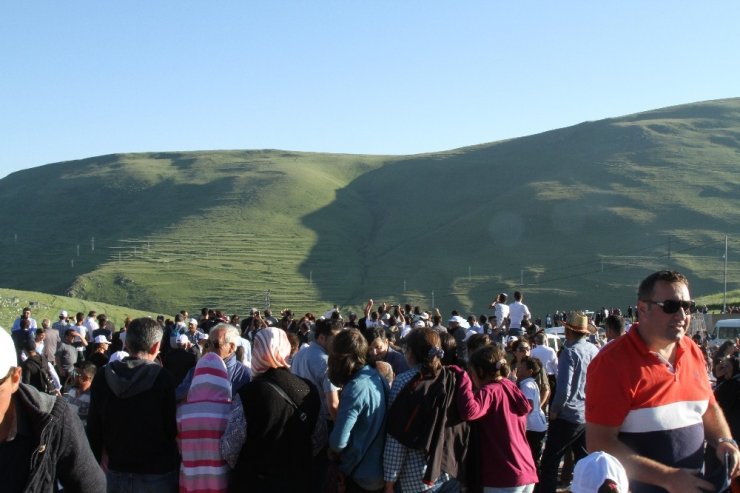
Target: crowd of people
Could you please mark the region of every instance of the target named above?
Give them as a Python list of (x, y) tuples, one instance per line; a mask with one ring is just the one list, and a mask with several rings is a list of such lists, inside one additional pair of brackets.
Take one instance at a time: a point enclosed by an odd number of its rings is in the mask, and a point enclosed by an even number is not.
[(320, 315), (253, 310), (244, 318), (205, 308), (196, 319), (183, 310), (172, 317), (127, 319), (117, 331), (103, 313), (77, 313), (71, 321), (64, 310), (54, 324), (45, 319), (39, 328), (27, 307), (8, 332), (0, 331), (0, 476), (5, 491), (175, 492), (217, 491), (284, 492), (553, 492), (566, 486), (576, 493), (588, 491), (712, 491), (715, 469), (737, 477), (740, 454), (733, 438), (740, 428), (740, 372), (737, 343), (730, 342), (711, 356), (703, 341), (685, 337), (693, 309), (686, 278), (677, 272), (660, 271), (641, 281), (632, 324), (613, 309), (597, 317), (578, 311), (558, 312), (554, 323), (563, 327), (565, 340), (558, 354), (524, 302), (523, 293), (498, 294), (490, 305), (491, 314), (477, 316), (368, 302), (360, 316), (334, 308)]

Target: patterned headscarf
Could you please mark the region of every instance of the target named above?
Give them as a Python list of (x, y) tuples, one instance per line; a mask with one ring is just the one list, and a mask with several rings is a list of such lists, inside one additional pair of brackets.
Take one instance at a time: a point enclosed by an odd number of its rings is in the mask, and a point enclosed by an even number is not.
[(258, 331), (253, 342), (252, 357), (252, 375), (258, 375), (272, 368), (289, 368), (287, 361), (291, 351), (291, 346), (286, 333), (281, 329), (274, 327), (267, 327)]
[(179, 483), (181, 492), (208, 491), (227, 491), (229, 468), (220, 451), (220, 442), (227, 425), (232, 406), (231, 395), (231, 384), (226, 366), (223, 360), (216, 353), (206, 353), (198, 362), (195, 368), (192, 382), (186, 401), (179, 406), (176, 416), (178, 431), (177, 439), (182, 459), (180, 470)]

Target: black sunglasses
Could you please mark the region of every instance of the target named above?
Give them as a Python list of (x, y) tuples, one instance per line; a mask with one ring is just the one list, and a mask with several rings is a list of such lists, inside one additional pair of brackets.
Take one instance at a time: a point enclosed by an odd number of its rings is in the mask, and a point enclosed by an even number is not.
[(687, 313), (691, 313), (695, 311), (696, 305), (695, 301), (687, 300), (668, 300), (662, 301), (642, 300), (643, 302), (657, 305), (661, 307), (664, 313), (669, 314), (673, 314), (677, 312), (680, 308)]

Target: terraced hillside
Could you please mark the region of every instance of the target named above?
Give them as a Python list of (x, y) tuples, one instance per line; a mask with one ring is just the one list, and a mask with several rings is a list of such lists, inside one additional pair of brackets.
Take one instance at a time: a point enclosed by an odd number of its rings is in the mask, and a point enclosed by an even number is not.
[(694, 295), (717, 293), (723, 286), (725, 233), (729, 235), (728, 289), (739, 288), (740, 258), (740, 99), (686, 105), (579, 125), (537, 135), (439, 153), (409, 156), (358, 156), (275, 151), (225, 151), (112, 155), (44, 166), (11, 175), (0, 182), (0, 285), (58, 293), (160, 311), (211, 306), (237, 311), (269, 302), (276, 308), (323, 310), (332, 304), (359, 307), (367, 298), (482, 311), (494, 293), (522, 288), (537, 312), (606, 305), (625, 306), (633, 301), (636, 283), (650, 271), (662, 267), (678, 268), (691, 276)]

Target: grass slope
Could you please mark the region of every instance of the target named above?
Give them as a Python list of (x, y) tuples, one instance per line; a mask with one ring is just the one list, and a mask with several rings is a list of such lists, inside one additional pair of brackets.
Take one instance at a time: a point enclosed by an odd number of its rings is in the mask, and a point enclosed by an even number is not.
[(50, 165), (16, 173), (0, 181), (0, 285), (60, 293), (170, 313), (179, 308), (221, 307), (235, 311), (264, 304), (268, 290), (273, 306), (324, 311), (332, 303), (357, 307), (367, 298), (483, 311), (494, 293), (522, 288), (535, 312), (633, 303), (637, 282), (653, 269), (674, 267), (690, 275), (694, 296), (722, 291), (724, 234), (730, 234), (728, 289), (737, 289), (740, 269), (740, 99), (686, 105), (584, 124), (537, 135), (440, 153), (410, 156), (361, 156), (272, 151), (228, 151), (116, 155)]
[(57, 321), (59, 312), (65, 309), (73, 319), (75, 313), (80, 312), (87, 314), (90, 310), (94, 310), (98, 313), (105, 313), (118, 329), (122, 327), (124, 319), (128, 316), (132, 318), (157, 315), (152, 313), (120, 306), (77, 298), (72, 298), (51, 294), (18, 290), (0, 289), (0, 327), (10, 330), (15, 319), (19, 317), (24, 307), (32, 305), (32, 316), (40, 326), (42, 320), (47, 318), (53, 323)]

